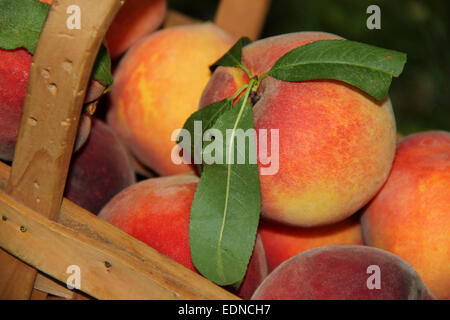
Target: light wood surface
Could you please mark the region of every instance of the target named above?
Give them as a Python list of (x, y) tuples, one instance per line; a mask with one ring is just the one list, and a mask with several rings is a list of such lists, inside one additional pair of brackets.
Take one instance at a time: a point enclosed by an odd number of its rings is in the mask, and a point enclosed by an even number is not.
[[(94, 298), (103, 299), (236, 299), (239, 298), (176, 262), (78, 206), (65, 198), (56, 221), (52, 221), (15, 201), (5, 193), (0, 190), (0, 212), (7, 217), (6, 221), (0, 220), (0, 246), (52, 277), (64, 283), (69, 276), (66, 272), (68, 265), (78, 265), (81, 270), (81, 290)], [(0, 188), (6, 186), (10, 167), (0, 162)], [(20, 232), (21, 225), (26, 228), (26, 232)]]

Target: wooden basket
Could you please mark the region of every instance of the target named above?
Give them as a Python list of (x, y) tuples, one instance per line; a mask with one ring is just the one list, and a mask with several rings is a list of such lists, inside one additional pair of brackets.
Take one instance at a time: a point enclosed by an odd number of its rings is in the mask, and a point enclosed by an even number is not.
[[(239, 299), (232, 294), (95, 216), (63, 197), (64, 189), (86, 89), (95, 58), (107, 29), (124, 1), (114, 0), (55, 0), (52, 6), (43, 30), (33, 59), (12, 168), (0, 162), (0, 248), (0, 293), (0, 299)], [(270, 0), (221, 0), (214, 22), (236, 36), (248, 36), (255, 39), (259, 36)], [(67, 9), (71, 5), (79, 5), (82, 15), (82, 28), (70, 30), (66, 27)], [(68, 267), (74, 265), (79, 266), (81, 273), (81, 289), (77, 291), (67, 289)], [(165, 26), (196, 22), (191, 18), (169, 11)]]

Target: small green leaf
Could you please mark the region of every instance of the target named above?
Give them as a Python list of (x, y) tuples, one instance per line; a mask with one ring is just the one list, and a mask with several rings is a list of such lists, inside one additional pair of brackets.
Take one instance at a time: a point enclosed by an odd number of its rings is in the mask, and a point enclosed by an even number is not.
[(210, 67), (211, 72), (212, 72), (219, 66), (238, 67), (245, 68), (242, 63), (242, 49), (252, 41), (248, 38), (246, 37), (242, 37), (244, 38), (239, 39), (235, 45), (222, 57), (215, 63)]
[[(199, 135), (202, 140), (205, 131), (211, 128), (218, 118), (220, 116), (225, 112), (232, 109), (232, 99), (228, 98), (218, 102), (214, 103), (203, 108), (197, 111), (190, 116), (185, 123), (183, 129), (188, 130), (192, 139), (194, 136)], [(192, 159), (201, 159), (202, 146), (195, 148), (195, 143), (190, 143), (191, 148), (190, 153)], [(195, 121), (200, 121), (202, 126), (201, 127), (201, 132), (197, 133), (195, 131)], [(177, 138), (177, 143), (181, 142), (181, 138)], [(199, 171), (201, 171), (201, 166), (198, 166)]]
[(380, 48), (357, 42), (345, 40), (321, 40), (296, 48), (286, 54), (278, 60), (269, 72), (269, 75), (275, 78), (286, 81), (300, 81), (322, 79), (332, 79), (342, 81), (357, 87), (378, 100), (382, 100), (387, 94), (393, 77), (398, 77), (401, 73), (406, 62), (406, 54), (399, 52)]
[(93, 78), (105, 86), (110, 87), (113, 83), (113, 78), (111, 72), (111, 61), (108, 50), (103, 43), (100, 48), (97, 56), (95, 61), (92, 73), (92, 78)]
[[(24, 48), (34, 55), (43, 26), (51, 6), (48, 4), (40, 2), (36, 0), (0, 0), (0, 48), (11, 50), (18, 48)], [(110, 86), (113, 82), (113, 78), (111, 72), (111, 64), (109, 54), (105, 46), (102, 45), (96, 59), (92, 75), (93, 78), (105, 86)]]
[[(251, 85), (247, 90), (245, 96), (239, 100), (235, 107), (223, 113), (217, 120), (212, 128), (221, 133), (223, 140), (229, 142), (216, 144), (221, 145), (219, 155), (224, 160), (222, 164), (218, 163), (204, 164), (203, 172), (191, 207), (190, 226), (190, 243), (192, 259), (197, 270), (210, 280), (219, 285), (229, 285), (237, 283), (243, 279), (254, 247), (261, 205), (259, 174), (257, 164), (250, 161), (250, 146), (255, 146), (255, 135), (249, 135), (244, 150), (237, 137), (241, 128), (245, 132), (254, 128), (252, 108), (248, 100)], [(207, 149), (219, 141), (218, 136), (204, 148), (204, 156), (208, 154)], [(245, 160), (240, 163), (237, 158), (243, 155)]]

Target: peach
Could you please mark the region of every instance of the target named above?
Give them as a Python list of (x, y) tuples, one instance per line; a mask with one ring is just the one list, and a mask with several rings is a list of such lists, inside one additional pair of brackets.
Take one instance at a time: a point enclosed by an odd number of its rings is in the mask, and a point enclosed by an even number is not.
[(363, 235), (367, 244), (389, 251), (403, 258), (415, 268), (425, 283), (438, 299), (450, 299), (450, 145), (450, 133), (442, 131), (428, 131), (407, 136), (399, 144), (391, 173), (386, 183), (375, 198), (366, 209), (362, 217)]
[(270, 272), (283, 262), (296, 255), (302, 252), (313, 248), (327, 245), (348, 244), (361, 245), (363, 244), (361, 228), (358, 217), (351, 217), (343, 221), (332, 225), (310, 228), (294, 227), (272, 221), (261, 221), (259, 228), (259, 234), (260, 234), (264, 245), (269, 271)]
[[(8, 161), (12, 161), (22, 111), (32, 59), (33, 57), (26, 49), (22, 48), (11, 50), (5, 50), (0, 48), (0, 142), (0, 159)], [(103, 93), (105, 87), (95, 80), (91, 80), (88, 92), (85, 98), (86, 103), (98, 99)], [(89, 133), (82, 130), (80, 130), (81, 138), (78, 140), (78, 146), (82, 145), (80, 139), (83, 140)]]
[(415, 270), (408, 264), (396, 255), (380, 249), (370, 247), (354, 245), (332, 245), (311, 249), (297, 255), (283, 263), (270, 274), (257, 289), (251, 299), (258, 300), (407, 300), (433, 299), (432, 295), (423, 283)]
[[(394, 158), (396, 142), (396, 126), (391, 104), (388, 96), (381, 102), (376, 101), (356, 88), (339, 81), (327, 80), (288, 82), (266, 77), (262, 82), (258, 92), (259, 100), (253, 106), (255, 130), (279, 129), (279, 171), (271, 175), (260, 175), (263, 216), (283, 223), (305, 227), (325, 225), (343, 220), (362, 208), (376, 193), (386, 180)], [(335, 35), (317, 32), (301, 32), (272, 37), (257, 41), (245, 47), (243, 51), (243, 63), (253, 75), (260, 75), (268, 70), (282, 55), (295, 48), (319, 40), (341, 39)], [(200, 108), (231, 96), (240, 86), (248, 82), (248, 76), (236, 68), (220, 67), (215, 71), (202, 96)], [(268, 150), (271, 150), (271, 142), (268, 137)], [(259, 163), (260, 170), (263, 165)]]
[(120, 62), (115, 73), (115, 80), (111, 94), (111, 107), (107, 116), (108, 122), (134, 154), (140, 161), (162, 175), (168, 175), (192, 171), (191, 165), (175, 165), (171, 159), (172, 148), (177, 144), (171, 138), (175, 130), (183, 127), (184, 123), (191, 114), (196, 111), (202, 92), (210, 77), (209, 66), (222, 56), (233, 44), (235, 39), (210, 23), (191, 25), (169, 28), (153, 33), (140, 41), (129, 50)]
[[(199, 178), (190, 174), (184, 174), (175, 176), (154, 178), (143, 181), (126, 189), (113, 198), (100, 212), (99, 217), (105, 220), (119, 228), (190, 269), (197, 272), (192, 261), (189, 244), (189, 227), (190, 209)], [(257, 238), (254, 251), (248, 267), (246, 275), (238, 292), (243, 298), (249, 298), (267, 274), (267, 266), (264, 251), (261, 240)]]
[(111, 57), (115, 58), (122, 54), (141, 38), (157, 29), (162, 23), (165, 16), (167, 4), (165, 0), (127, 0), (113, 21), (109, 28), (106, 36), (106, 40)]
[(82, 207), (95, 214), (115, 195), (127, 187), (135, 183), (135, 177), (127, 156), (126, 149), (122, 146), (112, 130), (104, 123), (99, 120), (93, 120), (91, 133), (85, 145), (73, 156), (68, 175), (68, 180), (65, 191), (65, 196)]

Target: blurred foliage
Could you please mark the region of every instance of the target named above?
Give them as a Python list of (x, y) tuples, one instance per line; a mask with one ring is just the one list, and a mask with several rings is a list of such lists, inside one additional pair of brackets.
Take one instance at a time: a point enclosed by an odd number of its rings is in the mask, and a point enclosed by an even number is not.
[[(348, 39), (408, 53), (408, 61), (402, 75), (393, 81), (390, 92), (399, 131), (404, 134), (433, 129), (450, 131), (450, 86), (447, 81), (450, 77), (450, 53), (449, 32), (450, 2), (443, 0), (381, 0), (377, 1), (355, 0), (273, 0), (268, 14), (262, 37), (266, 37), (285, 33), (301, 31), (323, 31), (337, 34)], [(169, 7), (201, 20), (213, 20), (219, 0), (169, 0)], [(366, 12), (367, 6), (377, 4), (381, 9), (381, 30), (369, 30), (366, 26), (366, 21), (369, 16)]]

